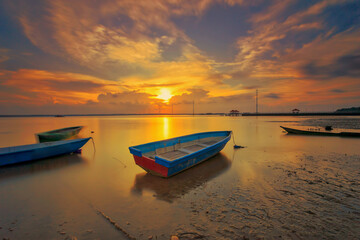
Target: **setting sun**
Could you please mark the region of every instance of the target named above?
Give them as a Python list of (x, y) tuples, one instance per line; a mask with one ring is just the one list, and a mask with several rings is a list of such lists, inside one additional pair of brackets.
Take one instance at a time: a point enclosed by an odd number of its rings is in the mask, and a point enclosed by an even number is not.
[(172, 96), (171, 91), (170, 93), (169, 89), (165, 88), (163, 88), (160, 90), (160, 94), (156, 97), (158, 98), (166, 101), (167, 103), (169, 100)]

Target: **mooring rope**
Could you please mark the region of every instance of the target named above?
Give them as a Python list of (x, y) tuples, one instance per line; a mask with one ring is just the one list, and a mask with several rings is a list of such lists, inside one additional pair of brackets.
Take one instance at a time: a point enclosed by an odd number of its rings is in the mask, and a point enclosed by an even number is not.
[(94, 149), (94, 154), (96, 151), (95, 145), (93, 137), (90, 137), (92, 141)]
[(235, 136), (233, 132), (231, 130), (231, 133), (234, 145), (234, 148), (244, 148), (244, 146), (237, 145), (235, 142)]

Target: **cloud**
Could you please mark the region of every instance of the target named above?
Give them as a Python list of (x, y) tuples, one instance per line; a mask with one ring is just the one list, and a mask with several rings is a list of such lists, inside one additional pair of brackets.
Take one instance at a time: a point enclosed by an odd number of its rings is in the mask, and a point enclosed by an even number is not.
[[(170, 109), (166, 102), (155, 98), (165, 87), (174, 97), (169, 101), (185, 112), (190, 112), (189, 107), (194, 99), (199, 111), (221, 111), (222, 109), (239, 107), (250, 110), (254, 104), (254, 89), (258, 88), (264, 101), (263, 106), (275, 108), (282, 105), (309, 102), (325, 102), (332, 99), (351, 101), (359, 88), (359, 50), (360, 34), (359, 27), (354, 20), (356, 16), (341, 16), (344, 26), (336, 21), (332, 24), (329, 17), (334, 12), (343, 12), (356, 1), (334, 0), (310, 2), (284, 0), (271, 2), (234, 0), (176, 0), (136, 1), (128, 0), (116, 1), (106, 0), (102, 1), (36, 0), (32, 1), (14, 0), (5, 3), (12, 5), (10, 15), (18, 20), (25, 35), (32, 44), (46, 53), (69, 64), (80, 65), (87, 70), (75, 71), (87, 74), (81, 74), (40, 70), (16, 68), (8, 58), (8, 50), (0, 49), (0, 63), (9, 65), (13, 71), (0, 71), (0, 91), (4, 96), (1, 101), (17, 104), (27, 101), (40, 106), (71, 106), (82, 106), (89, 111), (96, 109), (107, 111), (121, 109), (121, 111), (157, 111), (156, 106), (162, 105), (162, 110)], [(244, 11), (249, 17), (244, 32), (239, 31), (236, 41), (229, 48), (236, 57), (223, 62), (214, 59), (201, 48), (202, 42), (190, 38), (189, 33), (176, 19), (192, 21), (206, 20), (206, 14), (216, 10), (219, 4), (223, 4), (225, 13), (229, 10)], [(342, 89), (343, 93), (335, 94), (334, 89)], [(39, 56), (29, 52), (29, 59)], [(90, 75), (103, 76), (99, 79)], [(133, 107), (125, 108), (126, 103)], [(219, 27), (223, 22), (219, 18)], [(106, 106), (102, 110), (99, 105)], [(218, 36), (219, 40), (225, 36)]]
[(188, 93), (183, 93), (183, 94), (172, 97), (169, 102), (171, 104), (176, 104), (174, 105), (181, 104), (192, 104), (195, 100), (198, 102), (204, 101), (205, 100), (209, 97), (208, 94), (210, 92), (202, 89), (187, 89)]
[(0, 63), (7, 61), (9, 58), (8, 54), (9, 50), (8, 49), (0, 48)]
[(47, 52), (76, 61), (93, 69), (110, 67), (114, 67), (120, 64), (144, 64), (149, 61), (160, 60), (163, 49), (171, 45), (178, 39), (186, 45), (191, 45), (191, 41), (171, 20), (170, 16), (199, 15), (209, 7), (212, 2), (207, 0), (197, 1), (168, 1), (160, 0), (151, 2), (143, 1), (111, 1), (107, 0), (90, 4), (86, 1), (79, 0), (75, 2), (54, 0), (49, 2), (41, 1), (42, 14), (32, 12), (30, 4), (20, 1), (23, 6), (22, 11), (18, 12), (16, 6), (14, 11), (19, 14), (18, 18), (27, 36), (33, 44)]
[(273, 21), (274, 18), (276, 18), (285, 11), (287, 7), (291, 4), (291, 1), (289, 0), (285, 0), (281, 1), (277, 1), (266, 10), (266, 12), (262, 12), (257, 14), (254, 14), (250, 19), (250, 21), (254, 23), (258, 23), (268, 21)]
[(250, 111), (254, 101), (254, 95), (252, 94), (245, 93), (226, 96), (211, 96), (207, 90), (198, 88), (199, 89), (187, 89), (188, 92), (183, 94), (172, 97), (169, 102), (169, 105), (174, 105), (177, 113), (192, 113), (192, 108), (194, 103), (196, 113), (201, 113), (214, 112), (225, 113), (233, 109), (242, 109), (242, 111)]
[(343, 93), (347, 91), (340, 89), (339, 89), (331, 89), (330, 92), (335, 93)]
[(127, 86), (129, 85), (122, 85), (125, 87), (131, 89), (136, 89), (151, 88), (155, 88), (170, 87), (179, 86), (185, 83), (183, 82), (175, 82), (171, 83), (137, 83), (137, 85)]
[[(272, 71), (282, 72), (281, 66), (284, 64), (283, 57), (297, 50), (301, 52), (303, 47), (314, 42), (323, 42), (332, 41), (326, 35), (322, 36), (324, 30), (332, 31), (333, 26), (327, 26), (323, 24), (324, 19), (321, 13), (329, 8), (344, 4), (352, 1), (335, 0), (333, 1), (323, 1), (311, 5), (307, 8), (298, 8), (303, 9), (294, 13), (290, 8), (293, 2), (289, 1), (278, 1), (263, 12), (254, 15), (250, 20), (254, 26), (247, 36), (241, 37), (237, 40), (237, 44), (239, 51), (237, 57), (237, 61), (241, 63), (240, 69), (251, 72), (256, 70), (265, 71), (272, 68)], [(317, 58), (321, 55), (315, 55)], [(353, 48), (353, 43), (352, 46), (347, 48)]]
[[(237, 42), (239, 52), (236, 59), (238, 66), (235, 71), (230, 72), (232, 76), (231, 80), (225, 82), (239, 88), (245, 88), (249, 86), (257, 86), (261, 92), (276, 92), (276, 94), (265, 94), (261, 96), (272, 100), (261, 104), (274, 108), (298, 102), (313, 104), (320, 103), (325, 104), (326, 99), (332, 102), (334, 98), (339, 102), (346, 98), (350, 102), (350, 95), (358, 93), (359, 86), (356, 80), (359, 76), (357, 58), (359, 50), (360, 33), (358, 27), (349, 24), (340, 31), (333, 25), (327, 25), (326, 19), (323, 13), (332, 9), (339, 9), (354, 1), (322, 1), (308, 6), (288, 1), (278, 1), (262, 12), (251, 17), (252, 28), (247, 35), (240, 37)], [(346, 93), (335, 96), (330, 90), (335, 88), (350, 89)], [(319, 79), (327, 79), (327, 86), (317, 82)], [(298, 4), (298, 8), (293, 8), (294, 4)], [(311, 92), (317, 94), (307, 94)]]
[[(107, 103), (116, 104), (131, 103), (150, 104), (149, 98), (150, 99), (155, 96), (153, 95), (139, 92), (135, 91), (123, 91), (125, 92), (113, 93), (106, 93), (98, 95), (98, 98), (97, 98), (100, 103)], [(155, 101), (157, 100), (152, 100)]]
[(279, 94), (273, 93), (269, 93), (264, 96), (266, 98), (278, 99), (281, 98)]
[(342, 76), (349, 77), (358, 78), (360, 75), (360, 55), (354, 55), (352, 54), (348, 55), (342, 56), (338, 58), (331, 64), (323, 65), (317, 64), (313, 62), (307, 64), (303, 66), (303, 70), (304, 74), (317, 79), (330, 80), (328, 79), (339, 77), (344, 77)]
[[(39, 1), (40, 10), (33, 13), (32, 9), (29, 3), (18, 0), (24, 6), (21, 10), (14, 7), (13, 11), (19, 20), (28, 39), (36, 46), (46, 52), (83, 66), (110, 79), (115, 79), (125, 86), (132, 90), (143, 87), (148, 88), (166, 86), (174, 86), (180, 82), (184, 83), (181, 90), (175, 87), (175, 91), (183, 91), (187, 88), (205, 85), (221, 85), (229, 76), (216, 70), (213, 66), (213, 61), (195, 46), (194, 42), (185, 34), (184, 30), (177, 27), (173, 20), (174, 17), (194, 16), (199, 17), (215, 2), (210, 0), (192, 1), (183, 1), (179, 0), (171, 1), (159, 0), (151, 2), (143, 1), (105, 1), (89, 3), (81, 0), (74, 2), (56, 0), (52, 1)], [(235, 1), (231, 4), (242, 4)]]
[(320, 22), (314, 22), (310, 23), (306, 23), (298, 25), (296, 25), (290, 28), (293, 30), (300, 31), (300, 30), (303, 31), (313, 29), (322, 29), (323, 26), (322, 25)]
[(29, 69), (21, 69), (17, 71), (2, 71), (3, 75), (0, 75), (0, 89), (8, 88), (3, 91), (10, 91), (19, 99), (30, 101), (32, 104), (39, 105), (50, 102), (67, 104), (76, 103), (84, 103), (90, 99), (95, 100), (100, 92), (105, 92), (110, 90), (117, 91), (121, 89), (116, 82), (107, 81), (86, 75), (73, 73), (53, 72)]
[(163, 101), (159, 99), (154, 99), (155, 96), (150, 94), (136, 91), (122, 91), (124, 92), (112, 93), (108, 93), (100, 94), (97, 99), (98, 100), (96, 104), (100, 106), (104, 110), (108, 112), (127, 113), (152, 113), (156, 112), (159, 105), (161, 106), (163, 105)]

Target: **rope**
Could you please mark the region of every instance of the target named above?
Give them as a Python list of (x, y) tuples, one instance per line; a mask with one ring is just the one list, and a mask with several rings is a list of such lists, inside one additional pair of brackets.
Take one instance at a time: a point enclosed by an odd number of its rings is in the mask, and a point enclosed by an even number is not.
[(236, 145), (235, 141), (235, 137), (233, 132), (231, 132), (234, 145), (235, 146)]
[(94, 154), (96, 151), (95, 145), (93, 137), (90, 137), (92, 141), (94, 149)]
[(233, 142), (234, 144), (234, 148), (244, 148), (244, 146), (237, 145), (235, 142), (235, 137), (233, 132), (231, 131)]

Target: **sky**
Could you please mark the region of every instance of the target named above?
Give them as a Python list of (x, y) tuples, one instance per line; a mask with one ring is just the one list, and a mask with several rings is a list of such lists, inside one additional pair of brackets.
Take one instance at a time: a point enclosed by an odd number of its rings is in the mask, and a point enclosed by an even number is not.
[(333, 111), (339, 108), (360, 106), (360, 0), (326, 0), (322, 1), (282, 0), (278, 1), (260, 0), (111, 0), (1, 0), (0, 5), (0, 115), (11, 114), (91, 114), (192, 113), (194, 104), (196, 113), (225, 113), (235, 109), (241, 112), (255, 112), (255, 92), (259, 91), (259, 112), (288, 112), (297, 107), (301, 112), (324, 111)]

